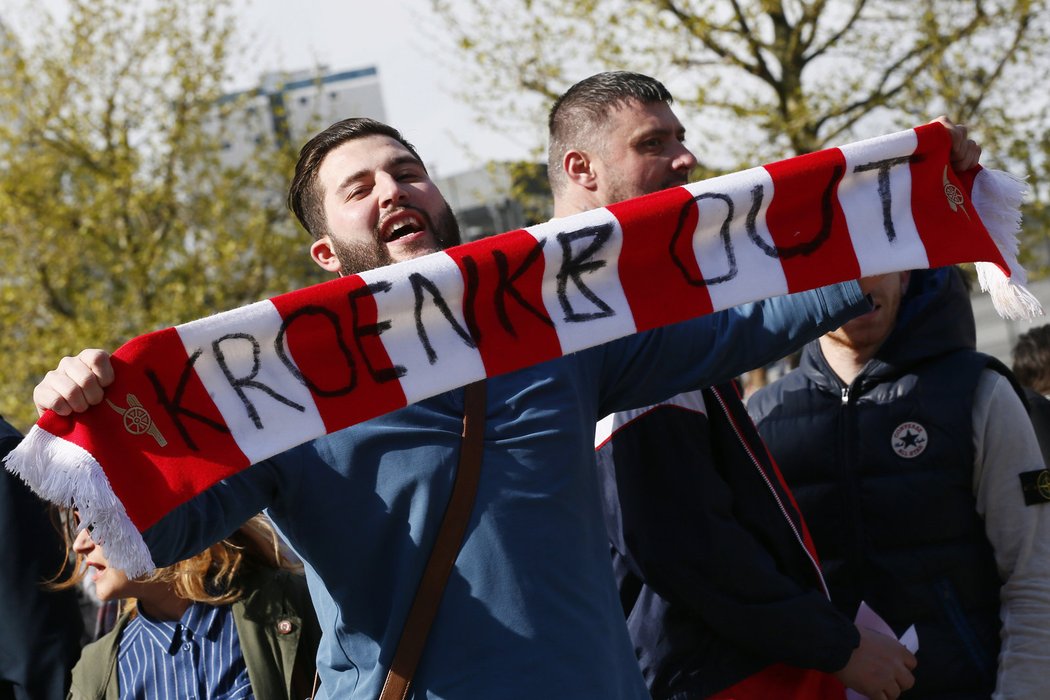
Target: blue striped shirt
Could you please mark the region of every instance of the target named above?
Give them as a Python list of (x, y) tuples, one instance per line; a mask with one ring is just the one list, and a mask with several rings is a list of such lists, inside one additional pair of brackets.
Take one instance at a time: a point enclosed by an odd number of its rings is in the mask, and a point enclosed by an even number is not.
[(243, 700), (254, 698), (230, 606), (214, 606), (194, 602), (178, 621), (156, 621), (141, 612), (124, 628), (119, 644), (118, 661), (118, 686), (120, 700)]

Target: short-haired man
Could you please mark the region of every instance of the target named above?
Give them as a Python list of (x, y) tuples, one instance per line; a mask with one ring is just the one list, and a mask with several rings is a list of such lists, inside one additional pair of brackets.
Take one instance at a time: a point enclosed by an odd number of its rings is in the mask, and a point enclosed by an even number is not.
[(863, 602), (900, 636), (914, 625), (918, 642), (915, 684), (909, 696), (968, 699), (1045, 697), (1050, 658), (1050, 494), (1047, 474), (1017, 386), (1001, 362), (975, 351), (975, 326), (966, 283), (956, 268), (879, 275), (868, 280), (875, 309), (805, 347), (799, 368), (754, 395), (748, 407), (793, 491), (821, 555), (832, 598), (840, 610), (851, 617)]
[[(732, 383), (676, 396), (657, 404), (607, 417), (599, 426), (597, 444), (607, 529), (622, 602), (641, 668), (654, 698), (700, 699), (724, 692), (732, 698), (801, 698), (842, 697), (842, 687), (828, 675), (801, 672), (799, 668), (835, 672), (844, 683), (873, 696), (911, 686), (914, 657), (895, 640), (857, 627), (829, 602), (803, 523)], [(596, 74), (573, 85), (554, 105), (550, 113), (548, 171), (559, 217), (686, 183), (697, 161), (684, 142), (684, 128), (672, 110), (670, 93), (658, 80), (628, 71)], [(812, 325), (800, 324), (778, 349), (783, 356), (815, 337)], [(814, 302), (814, 292), (777, 300), (801, 309)], [(959, 152), (972, 156), (963, 138)]]
[(1050, 466), (1050, 325), (1043, 325), (1031, 329), (1019, 337), (1012, 351), (1012, 369), (1017, 379), (1024, 389), (1030, 411), (1030, 417), (1040, 445), (1045, 464)]
[[(593, 450), (594, 424), (602, 415), (711, 382), (772, 359), (770, 347), (801, 319), (773, 304), (727, 312), (620, 340), (486, 380), (487, 405), (481, 474), (472, 514), (412, 685), (414, 696), (470, 700), (481, 698), (648, 698), (648, 693), (634, 659), (609, 564)], [(155, 563), (162, 565), (191, 554), (222, 537), (263, 507), (303, 560), (324, 635), (318, 657), (322, 698), (372, 698), (378, 697), (448, 500), (459, 450), (465, 391), (457, 389), (331, 434), (242, 471), (170, 513), (144, 534)], [(349, 119), (331, 126), (303, 147), (290, 195), (291, 206), (314, 236), (311, 257), (324, 269), (340, 275), (436, 251), (457, 240), (447, 205), (416, 153), (396, 130), (371, 120)], [(50, 373), (33, 393), (38, 407), (65, 413), (99, 403), (113, 371), (103, 352), (87, 350)], [(829, 329), (869, 307), (855, 285), (820, 292), (819, 314)]]

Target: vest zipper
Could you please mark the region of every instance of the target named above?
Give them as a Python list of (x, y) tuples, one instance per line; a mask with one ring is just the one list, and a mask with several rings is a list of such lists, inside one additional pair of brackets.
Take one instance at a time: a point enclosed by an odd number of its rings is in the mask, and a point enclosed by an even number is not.
[(855, 545), (843, 555), (843, 564), (850, 577), (862, 577), (864, 570), (864, 554), (860, 550), (865, 549), (864, 538), (865, 523), (862, 513), (860, 490), (860, 464), (861, 456), (857, 442), (859, 429), (856, 405), (852, 400), (854, 385), (858, 388), (856, 395), (863, 396), (862, 388), (855, 377), (854, 382), (841, 388), (841, 411), (839, 416), (840, 464), (840, 472), (837, 478), (840, 480), (844, 512), (848, 515), (848, 526), (852, 531), (851, 538)]

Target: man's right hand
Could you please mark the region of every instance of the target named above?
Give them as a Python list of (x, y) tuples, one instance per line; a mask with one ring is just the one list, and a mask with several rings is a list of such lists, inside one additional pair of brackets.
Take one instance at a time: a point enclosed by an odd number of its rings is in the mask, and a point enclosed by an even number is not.
[(57, 368), (47, 373), (43, 379), (34, 389), (33, 398), (39, 415), (43, 415), (44, 411), (49, 410), (64, 416), (85, 411), (90, 407), (102, 401), (105, 387), (112, 383), (114, 375), (109, 353), (98, 349), (86, 349), (74, 357), (66, 357), (61, 360)]
[(857, 626), (860, 633), (860, 644), (853, 652), (846, 666), (834, 674), (847, 687), (869, 697), (873, 700), (894, 700), (914, 685), (914, 677), (911, 672), (917, 664), (916, 657), (895, 639), (862, 626)]

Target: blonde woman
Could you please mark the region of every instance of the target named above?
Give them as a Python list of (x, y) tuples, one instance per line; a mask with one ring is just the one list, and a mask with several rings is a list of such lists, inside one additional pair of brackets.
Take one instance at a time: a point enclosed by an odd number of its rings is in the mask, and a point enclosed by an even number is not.
[(72, 676), (71, 700), (111, 700), (169, 698), (232, 700), (309, 697), (312, 688), (316, 650), (320, 634), (303, 578), (283, 554), (274, 530), (262, 516), (256, 516), (227, 538), (197, 555), (138, 579), (129, 579), (122, 570), (109, 566), (103, 545), (94, 541), (89, 529), (81, 528), (75, 510), (66, 516), (64, 530), (72, 574), (52, 587), (68, 588), (91, 576), (99, 600), (123, 600), (122, 613), (111, 632), (85, 648)]

